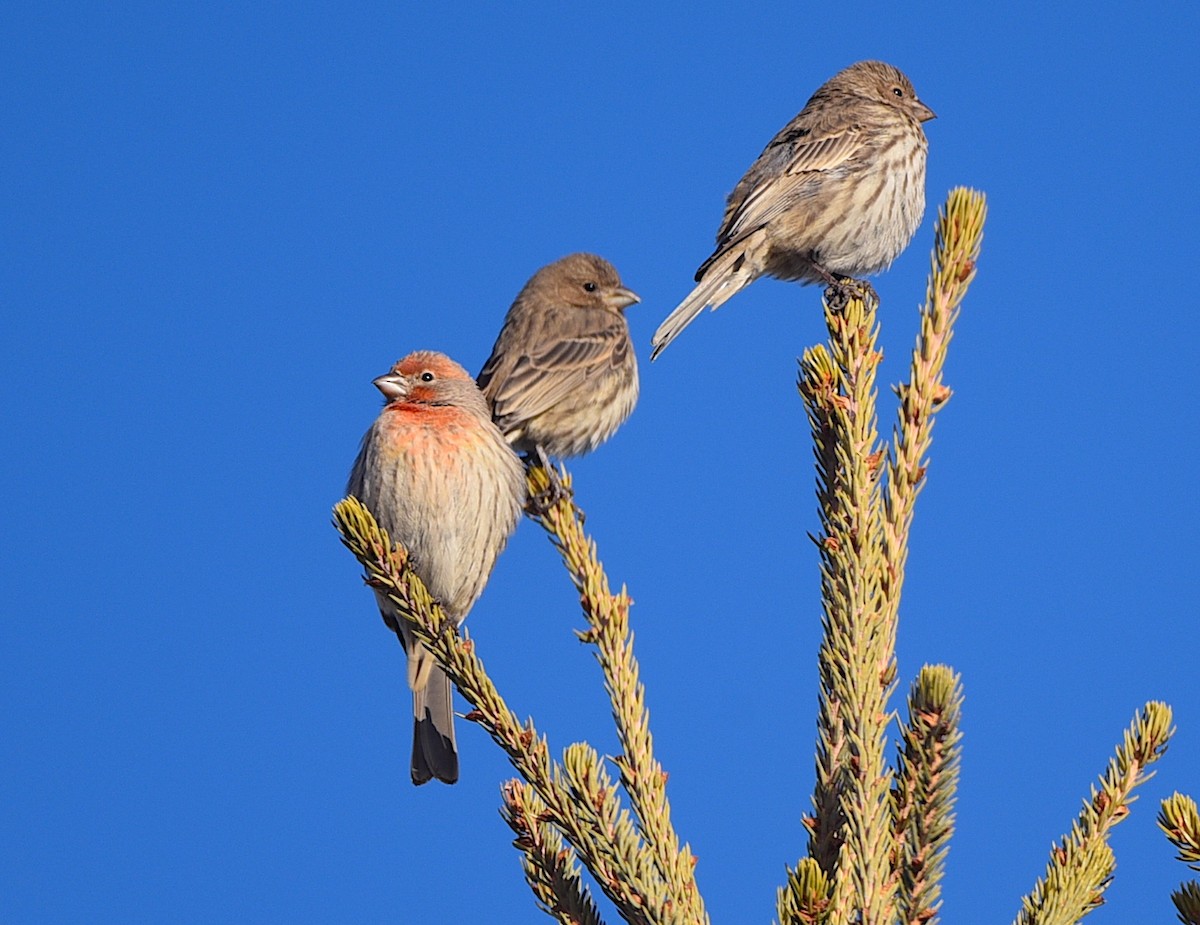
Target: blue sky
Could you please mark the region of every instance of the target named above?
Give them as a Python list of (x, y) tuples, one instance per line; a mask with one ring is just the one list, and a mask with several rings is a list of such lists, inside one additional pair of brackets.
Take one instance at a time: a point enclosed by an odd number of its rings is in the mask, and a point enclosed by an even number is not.
[[(1, 382), (9, 400), (0, 475), (10, 532), (3, 565), (4, 857), (0, 917), (9, 922), (538, 921), (497, 803), (509, 767), (480, 730), (461, 724), (461, 784), (411, 788), (403, 661), (328, 521), (362, 434), (380, 404), (370, 380), (412, 348), (438, 348), (477, 370), (515, 293), (537, 267), (577, 249), (606, 255), (643, 299), (629, 314), (642, 365), (642, 403), (611, 443), (573, 466), (580, 501), (614, 583), (627, 583), (655, 735), (679, 831), (699, 856), (698, 876), (714, 922), (770, 921), (784, 866), (801, 856), (812, 776), (819, 607), (812, 466), (794, 359), (823, 336), (818, 290), (762, 280), (695, 324), (650, 368), (648, 340), (710, 250), (726, 194), (772, 135), (831, 73), (871, 56), (900, 65), (932, 109), (927, 218), (910, 249), (881, 277), (885, 385), (905, 375), (939, 201), (957, 184), (986, 190), (991, 209), (982, 259), (947, 362), (954, 398), (937, 419), (929, 482), (918, 504), (898, 645), (902, 688), (925, 661), (954, 665), (966, 686), (964, 773), (945, 893), (945, 921), (1010, 921), (1137, 708), (1150, 698), (1170, 702), (1180, 731), (1115, 842), (1118, 876), (1096, 921), (1173, 920), (1167, 892), (1186, 874), (1153, 823), (1158, 800), (1177, 789), (1200, 796), (1197, 573), (1195, 232), (1199, 13), (1195, 4), (850, 4), (835, 22), (771, 1), (755, 5), (617, 3), (597, 8), (406, 5), (10, 4), (4, 9)], [(536, 720), (556, 750), (579, 738), (612, 750), (606, 706), (570, 585), (540, 529), (522, 523), (468, 625), (509, 705)]]

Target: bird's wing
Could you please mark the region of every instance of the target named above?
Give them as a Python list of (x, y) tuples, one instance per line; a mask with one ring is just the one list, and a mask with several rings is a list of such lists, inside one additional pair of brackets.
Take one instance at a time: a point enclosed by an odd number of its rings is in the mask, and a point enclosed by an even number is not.
[(551, 408), (574, 390), (584, 387), (588, 380), (606, 371), (623, 365), (629, 348), (628, 336), (620, 328), (622, 321), (617, 319), (601, 330), (563, 337), (520, 356), (502, 374), (490, 377), (487, 393), (493, 404), (494, 417), (498, 420), (509, 418), (527, 420)]
[(840, 126), (835, 131), (809, 131), (796, 130), (789, 136), (783, 136), (780, 142), (790, 149), (784, 171), (788, 175), (809, 171), (829, 171), (843, 164), (861, 147), (866, 135), (863, 126), (857, 122)]
[(722, 225), (718, 233), (718, 250), (723, 249), (753, 231), (763, 226), (791, 205), (804, 186), (817, 179), (819, 174), (834, 170), (845, 164), (858, 152), (867, 136), (863, 126), (858, 122), (833, 126), (802, 127), (789, 124), (773, 139), (730, 196)]

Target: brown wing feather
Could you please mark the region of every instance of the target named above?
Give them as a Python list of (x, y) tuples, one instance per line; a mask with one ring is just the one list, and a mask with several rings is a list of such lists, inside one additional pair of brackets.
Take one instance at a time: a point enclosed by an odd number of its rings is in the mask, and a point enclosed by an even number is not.
[[(835, 130), (818, 132), (789, 127), (777, 136), (750, 169), (729, 198), (724, 219), (718, 234), (719, 248), (723, 248), (748, 233), (760, 227), (785, 210), (793, 203), (796, 191), (812, 180), (815, 173), (832, 171), (846, 164), (860, 149), (866, 137), (862, 126), (856, 123), (839, 127)], [(773, 167), (777, 164), (782, 167), (777, 173)]]
[(616, 319), (603, 330), (589, 332), (563, 338), (539, 347), (528, 353), (514, 357), (501, 368), (491, 363), (479, 374), (485, 393), (493, 403), (494, 415), (500, 421), (527, 420), (551, 408), (574, 391), (585, 387), (588, 379), (622, 364), (627, 348), (628, 338), (619, 336), (622, 319)]

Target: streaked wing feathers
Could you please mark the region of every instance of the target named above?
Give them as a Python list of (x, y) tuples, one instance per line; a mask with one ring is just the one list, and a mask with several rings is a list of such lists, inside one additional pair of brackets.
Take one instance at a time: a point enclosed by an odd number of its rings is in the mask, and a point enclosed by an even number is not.
[[(796, 191), (814, 179), (813, 174), (830, 171), (846, 164), (859, 150), (866, 138), (866, 133), (862, 124), (852, 123), (832, 132), (811, 132), (802, 134), (795, 129), (785, 129), (772, 142), (756, 162), (730, 198), (723, 223), (717, 238), (720, 248), (764, 225), (792, 206), (796, 198)], [(778, 163), (779, 170), (772, 169)]]
[(575, 390), (585, 388), (588, 379), (622, 365), (628, 349), (628, 338), (619, 330), (617, 321), (607, 329), (563, 339), (547, 345), (536, 352), (518, 357), (509, 371), (492, 370), (486, 391), (492, 399), (496, 418), (506, 420), (511, 417), (527, 421), (551, 408)]

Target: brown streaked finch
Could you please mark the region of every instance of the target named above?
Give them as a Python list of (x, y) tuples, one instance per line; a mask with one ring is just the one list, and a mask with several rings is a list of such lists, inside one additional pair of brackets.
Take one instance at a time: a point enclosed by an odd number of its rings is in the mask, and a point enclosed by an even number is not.
[(492, 351), (478, 377), (478, 385), (491, 405), (494, 420), (516, 451), (545, 460), (547, 455), (561, 458), (586, 454), (607, 440), (630, 415), (638, 399), (639, 385), (636, 359), (624, 310), (641, 299), (624, 286), (615, 268), (600, 256), (576, 252), (541, 268), (529, 279), (509, 309)]
[[(373, 380), (387, 403), (364, 437), (346, 491), (360, 500), (392, 538), (407, 547), (413, 569), (456, 625), (461, 624), (484, 588), (496, 560), (521, 516), (526, 484), (522, 464), (491, 419), (488, 405), (468, 373), (446, 355), (422, 350), (401, 358), (389, 373)], [(407, 680), (413, 694), (414, 729), (411, 770), (414, 785), (435, 778), (450, 784), (458, 779), (458, 762), (449, 678), (384, 595), (376, 593), (385, 624), (397, 634), (408, 656)]]
[(662, 323), (652, 338), (654, 360), (705, 307), (716, 308), (760, 276), (831, 285), (887, 268), (910, 242), (924, 214), (927, 141), (922, 125), (936, 114), (919, 100), (907, 76), (890, 64), (866, 60), (846, 68), (821, 85), (801, 111), (771, 141), (729, 196), (714, 253), (698, 268), (694, 290)]

